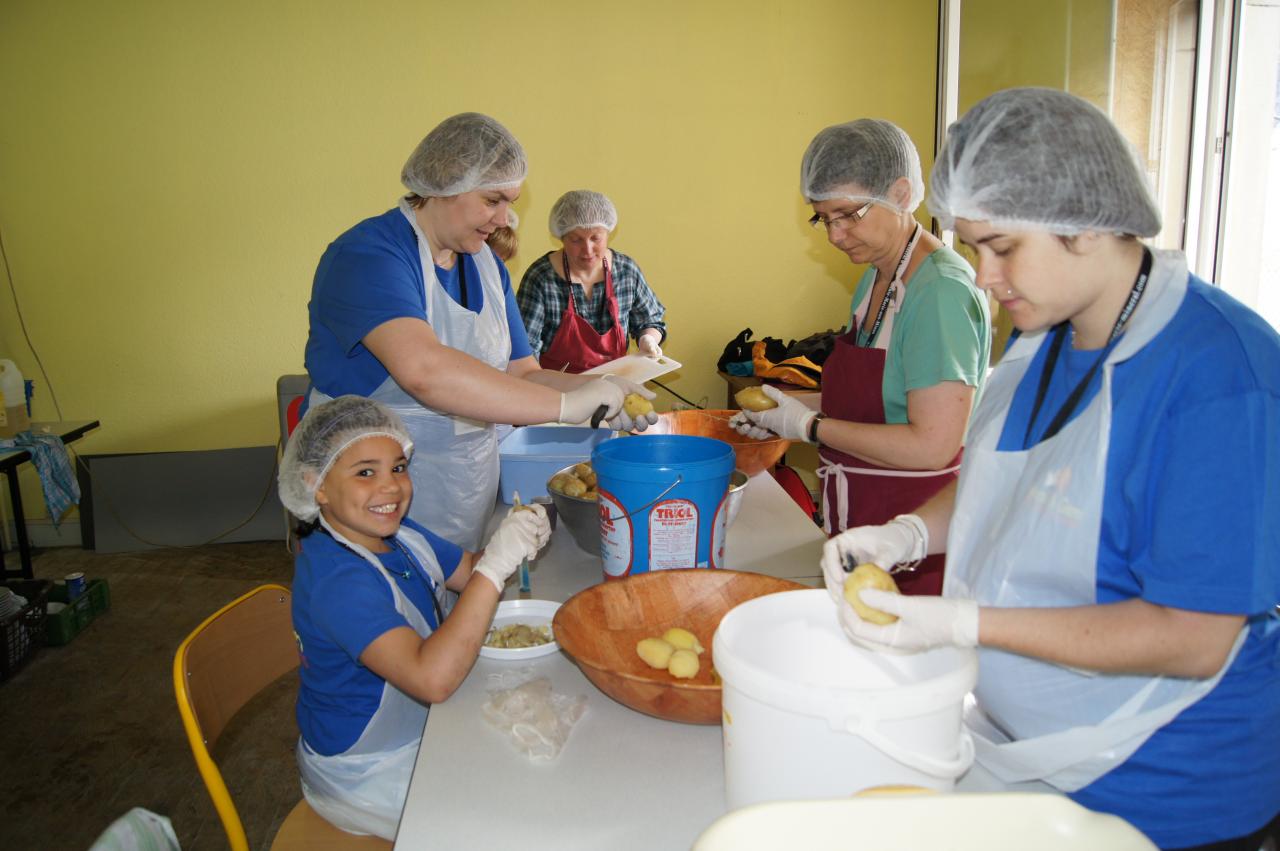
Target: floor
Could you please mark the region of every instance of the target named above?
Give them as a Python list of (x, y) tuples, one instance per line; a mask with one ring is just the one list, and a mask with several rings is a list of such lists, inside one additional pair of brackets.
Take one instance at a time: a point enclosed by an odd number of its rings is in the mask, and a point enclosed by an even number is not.
[[(115, 818), (138, 806), (169, 817), (184, 851), (227, 848), (226, 837), (195, 766), (177, 712), (171, 676), (174, 649), (206, 616), (248, 590), (266, 582), (291, 583), (292, 559), (280, 541), (105, 555), (70, 547), (38, 551), (33, 565), (37, 578), (54, 579), (76, 570), (108, 581), (112, 606), (65, 647), (43, 647), (28, 664), (0, 686), (0, 796), (5, 812), (0, 818), (0, 849), (86, 849)], [(301, 797), (293, 749), (298, 731), (292, 714), (297, 678), (288, 675), (249, 704), (221, 737), (214, 751), (245, 825), (251, 849), (266, 848), (285, 815)], [(5, 554), (10, 567), (17, 557)]]

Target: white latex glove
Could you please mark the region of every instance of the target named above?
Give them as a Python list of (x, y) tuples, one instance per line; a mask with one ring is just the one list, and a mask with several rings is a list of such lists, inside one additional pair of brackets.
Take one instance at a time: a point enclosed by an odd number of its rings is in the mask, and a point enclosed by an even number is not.
[[(655, 424), (659, 418), (655, 411), (637, 419), (632, 419), (624, 410), (620, 410), (617, 416), (609, 419), (609, 426), (616, 430), (641, 432), (647, 429), (649, 425)], [(633, 393), (651, 401), (656, 397), (656, 393), (639, 384), (620, 376), (606, 374), (605, 379), (622, 389), (624, 396)]]
[(607, 407), (605, 418), (610, 419), (617, 417), (622, 408), (625, 392), (616, 383), (603, 378), (595, 379), (562, 394), (559, 422), (565, 424), (579, 424), (589, 421), (597, 409), (603, 404)]
[(475, 565), (472, 572), (482, 574), (493, 583), (501, 595), (504, 589), (506, 581), (518, 568), (523, 560), (534, 557), (550, 538), (551, 531), (545, 508), (540, 504), (530, 504), (510, 510), (489, 541), (484, 552)]
[(792, 441), (807, 442), (810, 424), (817, 413), (802, 402), (792, 398), (776, 388), (767, 384), (762, 386), (763, 392), (778, 403), (778, 407), (760, 412), (742, 411), (732, 417), (729, 424), (740, 434), (757, 439), (766, 439), (775, 435)]
[(662, 357), (662, 350), (659, 344), (661, 337), (660, 332), (655, 331), (651, 333), (647, 330), (637, 339), (637, 347), (640, 353), (655, 359)]
[(879, 626), (861, 619), (847, 602), (842, 601), (838, 611), (838, 618), (847, 637), (854, 642), (870, 648), (910, 653), (922, 651), (941, 646), (974, 647), (978, 644), (979, 625), (979, 608), (976, 601), (932, 596), (908, 596), (872, 589), (862, 589), (860, 599), (870, 607), (898, 616), (899, 620), (886, 626)]
[(828, 592), (837, 605), (847, 605), (843, 598), (843, 584), (849, 572), (862, 563), (874, 563), (890, 573), (895, 565), (921, 560), (927, 554), (928, 532), (922, 519), (914, 514), (898, 515), (885, 525), (854, 527), (831, 538), (824, 544), (821, 565)]

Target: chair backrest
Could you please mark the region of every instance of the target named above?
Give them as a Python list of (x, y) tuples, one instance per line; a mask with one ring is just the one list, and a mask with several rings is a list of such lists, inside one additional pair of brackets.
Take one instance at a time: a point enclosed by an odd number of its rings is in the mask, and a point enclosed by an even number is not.
[(179, 712), (199, 770), (220, 817), (233, 851), (247, 851), (247, 840), (241, 820), (210, 750), (233, 716), (255, 695), (300, 663), (292, 625), (290, 591), (279, 585), (263, 585), (236, 599), (206, 619), (183, 641), (175, 654), (173, 676)]
[(297, 422), (297, 415), (302, 399), (308, 392), (310, 385), (309, 375), (304, 374), (289, 374), (278, 377), (276, 384), (277, 407), (280, 442), (280, 446), (283, 447)]

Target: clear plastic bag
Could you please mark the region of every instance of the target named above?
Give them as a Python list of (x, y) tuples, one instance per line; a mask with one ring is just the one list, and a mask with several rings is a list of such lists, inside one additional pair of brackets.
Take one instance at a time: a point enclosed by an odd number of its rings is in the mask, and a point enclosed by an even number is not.
[(586, 707), (586, 696), (571, 697), (554, 692), (547, 677), (533, 678), (530, 669), (491, 675), (490, 699), (481, 707), (484, 717), (494, 728), (507, 735), (517, 750), (534, 762), (545, 762), (556, 758), (566, 742), (574, 725), (582, 716)]

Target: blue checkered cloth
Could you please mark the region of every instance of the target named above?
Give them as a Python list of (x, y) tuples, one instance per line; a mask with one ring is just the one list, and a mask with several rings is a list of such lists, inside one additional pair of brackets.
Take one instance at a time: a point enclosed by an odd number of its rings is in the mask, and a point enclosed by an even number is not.
[(80, 498), (80, 489), (64, 442), (57, 435), (22, 432), (14, 438), (0, 440), (0, 449), (27, 451), (31, 456), (39, 477), (49, 518), (56, 530), (62, 517), (72, 505), (78, 505)]

